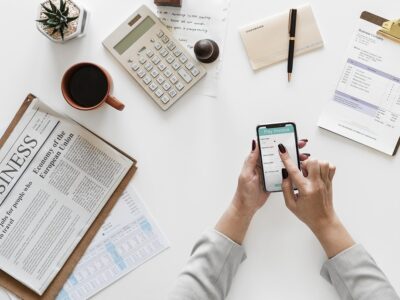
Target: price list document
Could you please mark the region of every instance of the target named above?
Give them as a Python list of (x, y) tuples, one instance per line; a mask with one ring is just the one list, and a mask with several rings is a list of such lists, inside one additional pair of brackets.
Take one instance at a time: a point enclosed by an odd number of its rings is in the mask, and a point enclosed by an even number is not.
[(71, 300), (86, 299), (91, 297), (103, 289), (149, 260), (169, 247), (167, 240), (146, 208), (133, 187), (129, 185), (116, 204), (111, 213), (97, 234), (61, 291), (56, 300)]
[(394, 155), (399, 142), (400, 132), (400, 44), (376, 34), (380, 27), (365, 20), (360, 19), (351, 43), (346, 64), (338, 84), (333, 98), (328, 104), (319, 121), (319, 126), (390, 155)]

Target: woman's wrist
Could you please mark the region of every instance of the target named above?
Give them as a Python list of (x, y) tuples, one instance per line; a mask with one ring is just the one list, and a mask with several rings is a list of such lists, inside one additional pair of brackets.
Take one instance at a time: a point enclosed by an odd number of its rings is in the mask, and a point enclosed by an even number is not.
[(255, 212), (253, 209), (246, 208), (243, 203), (239, 201), (234, 198), (232, 202), (216, 225), (215, 228), (217, 231), (223, 234), (235, 242), (240, 245), (242, 244), (247, 231)]
[(246, 203), (244, 199), (237, 193), (236, 193), (228, 209), (232, 210), (232, 214), (233, 213), (239, 217), (247, 219), (252, 219), (252, 218), (258, 209), (258, 208), (252, 206), (246, 205)]
[(354, 240), (352, 238), (344, 226), (338, 218), (335, 216), (333, 217), (318, 224), (319, 225), (309, 226), (317, 238), (320, 242), (326, 253), (328, 258), (332, 258), (341, 252), (349, 248), (355, 244)]

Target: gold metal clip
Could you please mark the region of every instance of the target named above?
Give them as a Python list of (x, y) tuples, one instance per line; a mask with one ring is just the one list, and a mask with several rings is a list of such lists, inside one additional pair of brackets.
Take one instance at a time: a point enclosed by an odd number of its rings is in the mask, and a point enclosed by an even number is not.
[(384, 22), (382, 25), (382, 28), (377, 33), (388, 38), (395, 41), (400, 43), (400, 19), (397, 20)]

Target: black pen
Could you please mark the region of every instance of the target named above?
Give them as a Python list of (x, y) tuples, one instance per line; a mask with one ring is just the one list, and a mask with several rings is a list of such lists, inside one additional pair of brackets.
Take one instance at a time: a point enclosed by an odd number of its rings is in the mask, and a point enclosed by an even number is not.
[(290, 9), (289, 16), (289, 40), (288, 61), (287, 69), (288, 77), (288, 81), (290, 81), (293, 68), (294, 51), (295, 45), (296, 24), (297, 14), (297, 9)]

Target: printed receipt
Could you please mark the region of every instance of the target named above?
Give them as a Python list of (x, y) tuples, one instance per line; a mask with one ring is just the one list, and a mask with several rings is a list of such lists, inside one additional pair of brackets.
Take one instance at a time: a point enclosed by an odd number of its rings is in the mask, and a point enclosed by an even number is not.
[[(194, 56), (193, 48), (195, 43), (201, 39), (213, 39), (219, 45), (221, 58), (226, 30), (228, 9), (230, 0), (204, 0), (202, 1), (183, 1), (183, 6), (180, 8), (160, 6), (157, 12), (160, 19), (173, 33), (174, 37), (178, 39), (189, 51)], [(221, 61), (220, 57), (217, 61), (211, 64), (202, 65), (207, 69), (207, 76), (197, 84), (199, 87), (195, 89), (200, 94), (212, 97), (217, 97), (217, 83), (221, 66)]]
[(131, 184), (122, 195), (89, 247), (75, 268), (73, 272), (58, 295), (57, 300), (76, 300), (86, 299), (91, 297), (103, 289), (149, 260), (169, 247), (168, 242), (149, 213), (134, 189)]

